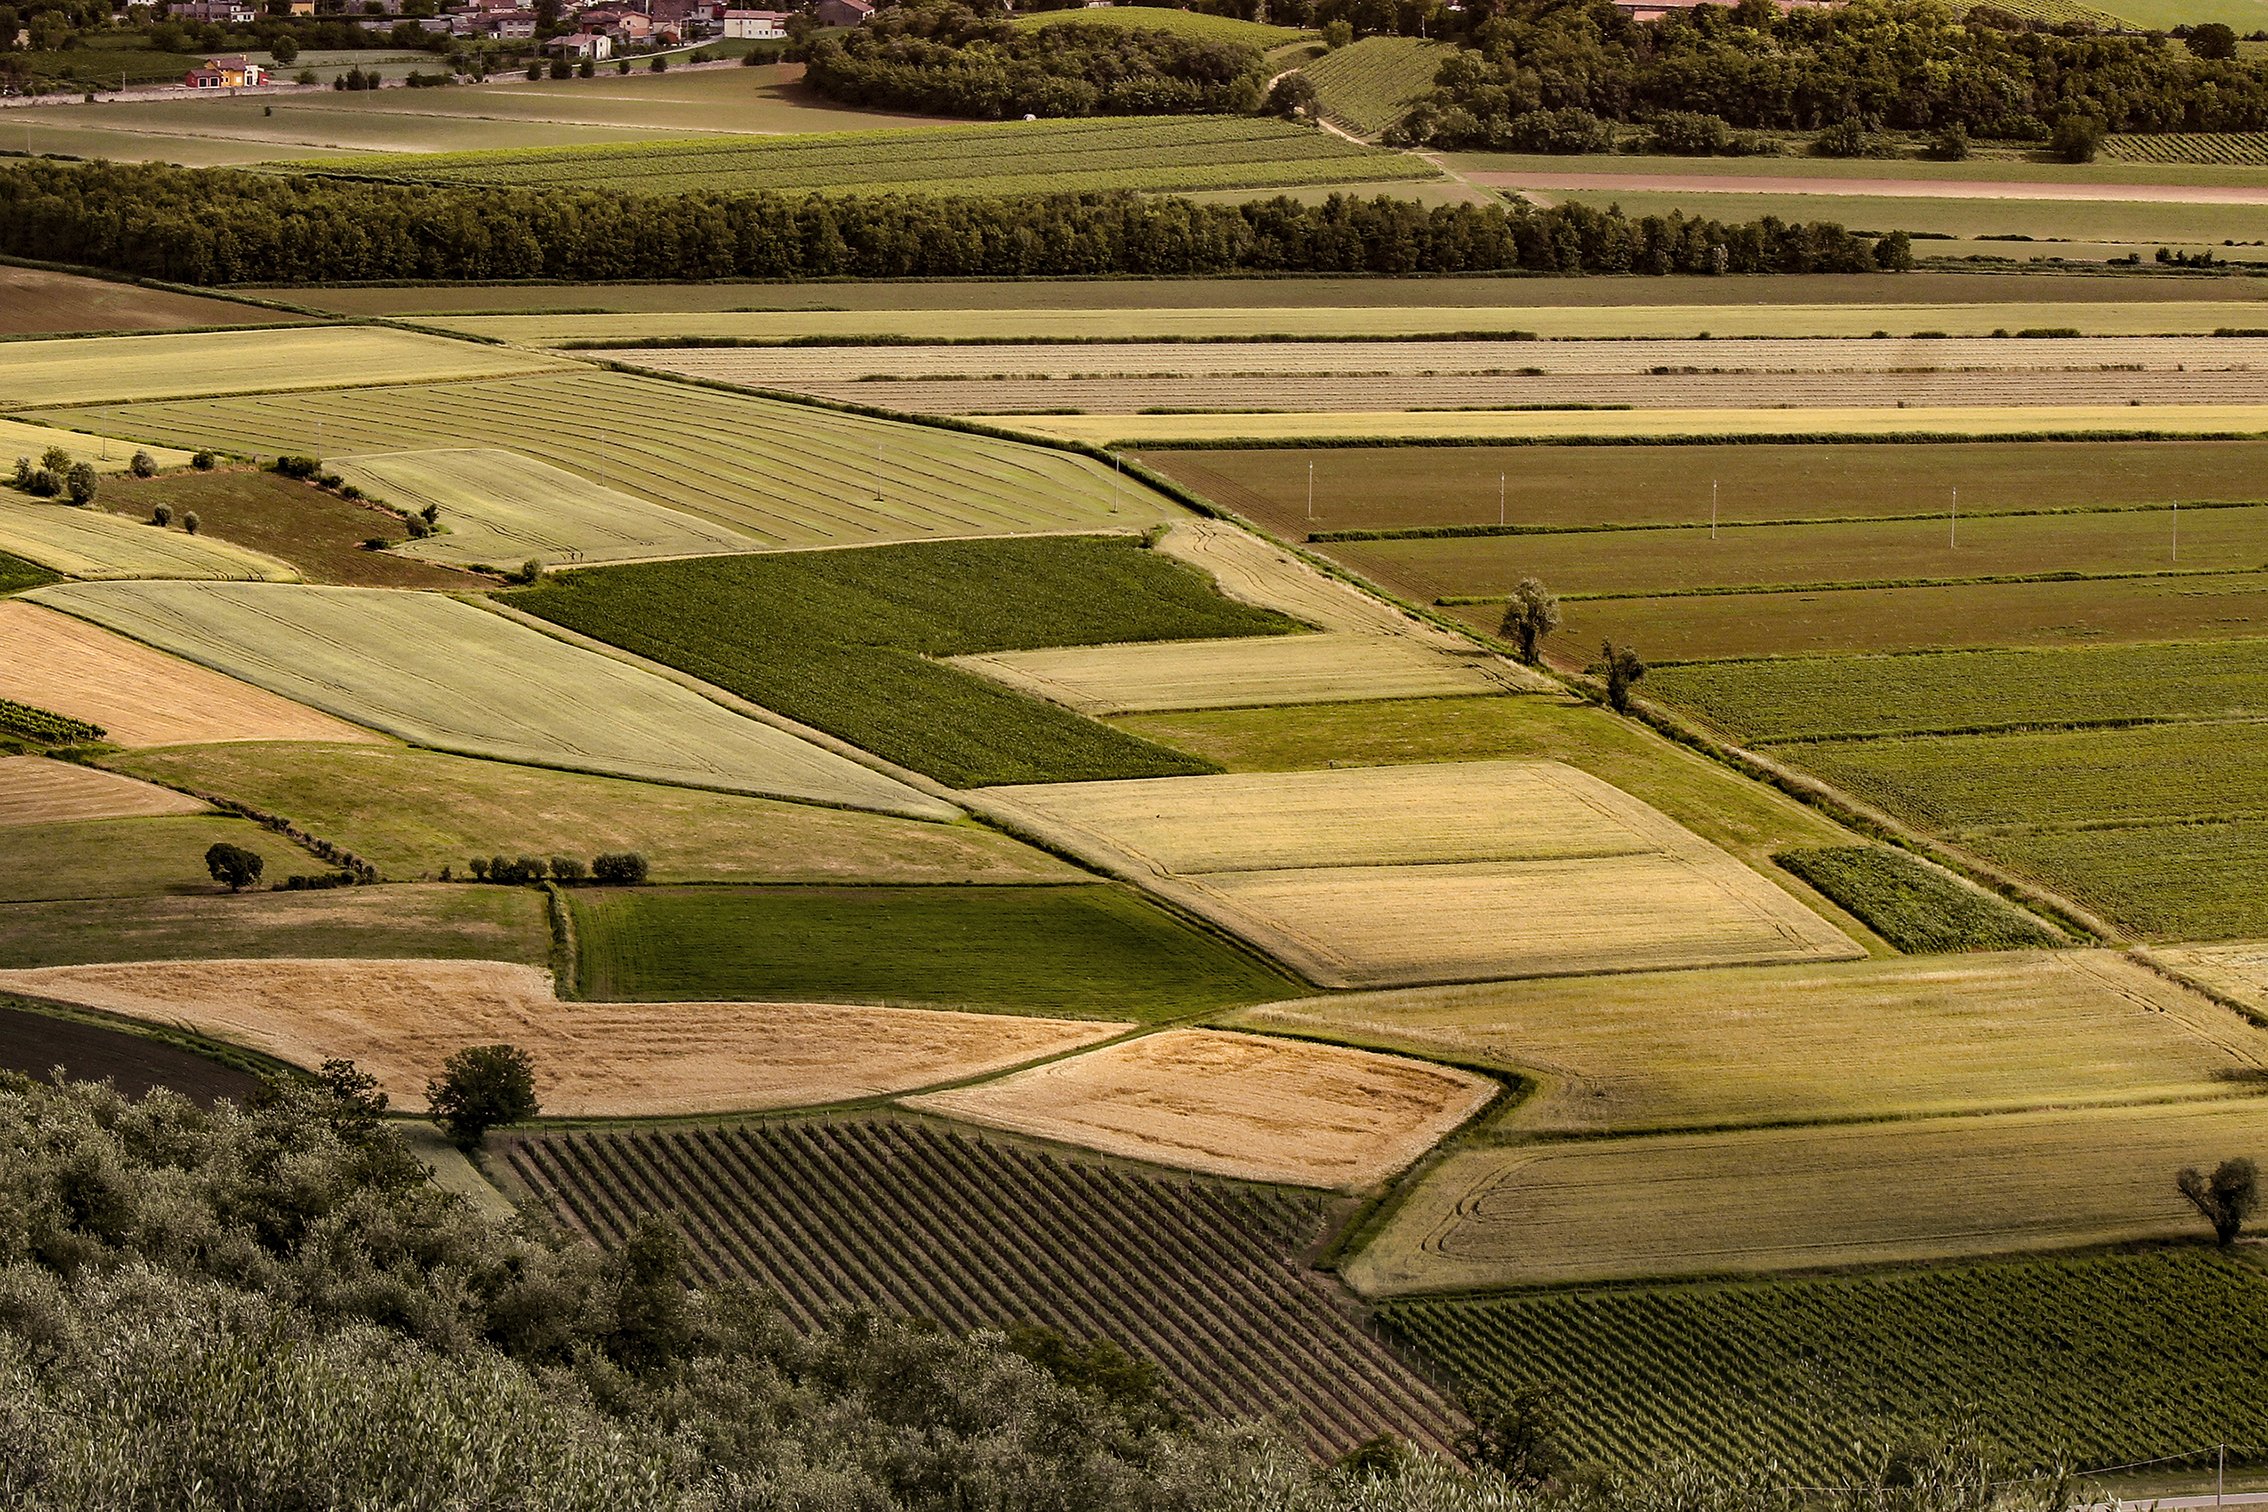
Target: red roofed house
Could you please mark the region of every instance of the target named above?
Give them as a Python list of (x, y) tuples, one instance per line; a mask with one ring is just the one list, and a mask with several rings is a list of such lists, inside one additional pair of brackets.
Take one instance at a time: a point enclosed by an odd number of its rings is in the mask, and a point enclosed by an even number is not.
[(199, 89), (256, 86), (264, 82), (265, 72), (242, 56), (230, 56), (210, 60), (201, 68), (188, 71), (184, 79), (188, 87)]

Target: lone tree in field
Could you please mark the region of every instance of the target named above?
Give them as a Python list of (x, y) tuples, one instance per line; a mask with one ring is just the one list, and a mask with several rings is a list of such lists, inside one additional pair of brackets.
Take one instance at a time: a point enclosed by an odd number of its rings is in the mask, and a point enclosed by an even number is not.
[(429, 1080), (427, 1094), (432, 1118), (460, 1149), (468, 1151), (479, 1146), (489, 1128), (530, 1118), (540, 1111), (534, 1088), (532, 1055), (507, 1044), (470, 1047), (448, 1056), (441, 1076)]
[(264, 860), (259, 854), (226, 842), (219, 842), (208, 848), (204, 858), (212, 878), (228, 885), (233, 894), (258, 881), (264, 869)]
[(1617, 713), (1629, 712), (1629, 689), (1646, 675), (1647, 668), (1631, 648), (1607, 641), (1602, 644), (1603, 667), (1609, 703)]
[(2176, 1184), (2179, 1191), (2214, 1228), (2218, 1245), (2225, 1248), (2233, 1242), (2258, 1203), (2258, 1171), (2253, 1159), (2236, 1157), (2224, 1161), (2208, 1176), (2198, 1167), (2186, 1167), (2177, 1174)]
[(1522, 579), (1517, 585), (1508, 604), (1499, 632), (1500, 638), (1518, 642), (1521, 661), (1533, 665), (1537, 661), (1537, 642), (1562, 624), (1558, 598), (1546, 590), (1540, 580), (1531, 577)]

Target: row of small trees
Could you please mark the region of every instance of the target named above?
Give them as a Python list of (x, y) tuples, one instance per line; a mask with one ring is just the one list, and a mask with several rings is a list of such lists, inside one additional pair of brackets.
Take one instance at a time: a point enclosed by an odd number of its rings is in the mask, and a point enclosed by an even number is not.
[[(1517, 644), (1522, 662), (1538, 665), (1538, 642), (1563, 623), (1558, 600), (1536, 577), (1522, 578), (1515, 588), (1498, 631), (1499, 637)], [(1609, 702), (1617, 713), (1628, 713), (1630, 688), (1646, 675), (1647, 668), (1632, 648), (1609, 640), (1602, 642), (1601, 661), (1587, 670), (1604, 678)]]
[[(646, 857), (638, 852), (598, 853), (587, 867), (581, 860), (567, 856), (509, 858), (500, 854), (488, 858), (474, 857), (467, 864), (472, 880), (507, 885), (524, 885), (549, 880), (571, 885), (589, 880), (600, 885), (637, 885), (646, 881), (650, 868)], [(454, 880), (451, 869), (443, 868), (443, 881)]]

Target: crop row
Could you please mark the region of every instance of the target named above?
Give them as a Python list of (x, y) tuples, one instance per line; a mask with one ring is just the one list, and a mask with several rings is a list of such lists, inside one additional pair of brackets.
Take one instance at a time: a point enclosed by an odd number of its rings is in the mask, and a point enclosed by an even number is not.
[(2098, 1465), (2184, 1451), (2204, 1442), (2268, 1442), (2268, 1279), (2247, 1263), (2194, 1250), (1749, 1285), (1404, 1301), (1386, 1304), (1384, 1318), (1422, 1350), (1477, 1388), (1557, 1385), (1562, 1430), (1576, 1455), (1626, 1466), (1683, 1453), (1728, 1470), (1772, 1459), (1795, 1480), (1849, 1476), (1914, 1424), (1970, 1419), (2020, 1463)]
[(1455, 1430), (1456, 1412), (1445, 1397), (1360, 1325), (1336, 1285), (1298, 1262), (1323, 1221), (1315, 1199), (1264, 1189), (1156, 1179), (1093, 1163), (1062, 1160), (997, 1141), (895, 1123), (842, 1122), (531, 1138), (507, 1146), (514, 1171), (554, 1203), (563, 1219), (603, 1245), (618, 1244), (644, 1214), (674, 1213), (704, 1280), (740, 1278), (777, 1295), (797, 1326), (815, 1327), (831, 1309), (854, 1304), (931, 1319), (955, 1329), (1038, 1322), (1078, 1339), (1109, 1339), (1158, 1366), (1183, 1410), (1213, 1418), (1285, 1415), (1292, 1436), (1330, 1454), (1385, 1431), (1439, 1448)]
[(106, 733), (101, 727), (0, 697), (0, 733), (45, 743), (64, 743), (99, 739)]
[(1374, 37), (1330, 53), (1302, 68), (1316, 87), (1325, 114), (1356, 131), (1373, 136), (1395, 123), (1432, 89), (1435, 72), (1454, 49), (1442, 43), (1403, 37)]
[(2105, 138), (2102, 155), (2115, 161), (2218, 164), (2250, 166), (2268, 164), (2268, 133), (2180, 133), (2161, 135), (2119, 135)]

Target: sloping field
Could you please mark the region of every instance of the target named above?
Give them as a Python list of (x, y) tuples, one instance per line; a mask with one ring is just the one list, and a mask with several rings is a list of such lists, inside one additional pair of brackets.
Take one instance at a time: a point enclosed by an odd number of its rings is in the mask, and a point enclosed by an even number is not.
[(2268, 1067), (2268, 1036), (2211, 1002), (2117, 956), (2095, 951), (1859, 960), (1831, 965), (1589, 977), (1296, 1000), (1243, 1010), (1233, 1023), (1513, 1068), (1538, 1080), (1538, 1089), (1500, 1121), (1505, 1129), (1547, 1134), (1710, 1128), (1820, 1120), (1888, 1118), (2219, 1095), (2233, 1078)]
[(184, 326), (284, 323), (294, 318), (285, 313), (218, 298), (202, 297), (31, 268), (9, 267), (0, 271), (0, 335), (23, 335), (56, 332), (157, 329)]
[(1610, 785), (1556, 762), (1472, 762), (1453, 764), (986, 789), (981, 807), (1007, 824), (1149, 886), (1285, 960), (1322, 986), (1384, 986), (1618, 970), (1842, 959), (1864, 953), (1851, 940), (1727, 854)]
[(154, 650), (69, 616), (18, 599), (0, 603), (0, 641), (9, 653), (0, 659), (0, 695), (102, 727), (109, 743), (129, 747), (249, 740), (376, 742), (380, 737), (257, 687)]
[(423, 1111), (426, 1081), (455, 1050), (505, 1040), (533, 1054), (542, 1110), (552, 1116), (650, 1116), (814, 1105), (869, 1097), (974, 1075), (1106, 1039), (1127, 1025), (838, 1005), (677, 1003), (646, 1005), (558, 1001), (546, 971), (495, 961), (277, 959), (92, 965), (0, 973), (0, 989), (194, 1029), (304, 1067), (337, 1057), (355, 1060), (404, 1111)]
[(136, 443), (87, 435), (76, 431), (0, 418), (0, 461), (24, 455), (36, 462), (49, 448), (60, 447), (70, 453), (73, 462), (88, 462), (103, 474), (126, 471), (136, 450), (148, 450), (161, 469), (188, 466), (192, 453), (161, 447), (138, 447)]
[(1374, 137), (1400, 120), (1432, 88), (1435, 75), (1442, 63), (1457, 51), (1452, 44), (1418, 38), (1373, 36), (1333, 50), (1300, 66), (1316, 89), (1320, 108), (1326, 117), (1357, 134)]
[(1086, 881), (1089, 874), (973, 821), (946, 824), (461, 757), (398, 746), (239, 743), (139, 752), (107, 759), (115, 769), (276, 813), (376, 864), (389, 877), (437, 876), (445, 866), (462, 875), (474, 856), (566, 855), (587, 861), (598, 852), (636, 851), (648, 857), (654, 882), (773, 883), (878, 882), (918, 883)]
[(1163, 496), (1084, 457), (977, 436), (877, 420), (645, 377), (582, 371), (495, 382), (382, 388), (120, 408), (116, 423), (137, 435), (268, 453), (312, 451), (321, 435), (332, 453), (358, 454), (461, 447), (498, 447), (563, 468), (601, 486), (707, 519), (772, 546), (823, 546), (1135, 526), (1186, 515)]
[(217, 539), (126, 519), (97, 507), (83, 508), (11, 495), (0, 497), (0, 548), (66, 575), (86, 579), (179, 579), (284, 582), (298, 582), (301, 574), (287, 562)]
[[(210, 886), (203, 895), (82, 898), (0, 905), (0, 967), (19, 969), (98, 962), (207, 960), (255, 957), (332, 957), (509, 961), (540, 965), (552, 948), (543, 895), (534, 889), (443, 885), (389, 885), (311, 892), (257, 892), (231, 897)], [(254, 845), (286, 844), (254, 826), (238, 822)], [(222, 822), (190, 819), (130, 821), (141, 826)], [(202, 871), (202, 843), (186, 858)], [(110, 875), (121, 874), (131, 862), (115, 858)]]
[(2153, 957), (2186, 978), (2243, 1005), (2268, 1020), (2268, 942), (2252, 941), (2212, 946), (2180, 946), (2160, 948), (2152, 952)]
[(597, 485), (559, 467), (492, 448), (466, 448), (331, 458), (331, 466), (340, 476), (401, 510), (436, 508), (443, 533), (395, 546), (403, 554), (456, 566), (510, 565), (534, 559), (550, 566), (758, 550), (759, 542), (694, 516)]
[(1136, 5), (1111, 5), (1091, 9), (1033, 12), (1012, 19), (1010, 24), (1020, 29), (1036, 29), (1054, 25), (1093, 25), (1145, 30), (1164, 30), (1202, 41), (1235, 43), (1268, 49), (1315, 36), (1312, 31), (1253, 22), (1237, 18), (1160, 6)]
[(329, 870), (291, 841), (243, 818), (193, 811), (141, 817), (37, 820), (0, 825), (0, 904), (24, 904), (146, 899), (160, 896), (217, 898), (228, 895), (225, 886), (213, 879), (203, 856), (216, 843), (229, 843), (259, 855), (264, 865), (263, 884), (282, 881), (293, 873)]
[[(954, 659), (955, 664), (1087, 714), (1311, 703), (1405, 697), (1472, 695), (1506, 691), (1508, 681), (1493, 677), (1487, 664), (1500, 661), (1475, 650), (1463, 661), (1430, 649), (1409, 637), (1341, 633), (1256, 640), (1177, 642), (1000, 653)], [(1513, 686), (1528, 691), (1524, 677)]]
[(2242, 1097), (2214, 1102), (1562, 1143), (1460, 1153), (1442, 1164), (1341, 1274), (1365, 1295), (1660, 1276), (1885, 1264), (2134, 1240), (2194, 1237), (2202, 1225), (2170, 1179), (2184, 1165), (2211, 1165), (2268, 1140), (2268, 1098)]
[(383, 590), (294, 586), (66, 585), (33, 591), (38, 599), (290, 697), (422, 745), (468, 755), (942, 819), (956, 816), (952, 807), (764, 723), (732, 713), (685, 687), (450, 598)]
[(0, 758), (0, 826), (115, 819), (206, 812), (207, 805), (184, 794), (117, 774), (68, 762), (27, 756)]
[(838, 1307), (857, 1306), (932, 1319), (950, 1330), (1038, 1322), (1080, 1340), (1109, 1339), (1159, 1367), (1167, 1397), (1193, 1417), (1247, 1419), (1282, 1414), (1289, 1437), (1326, 1458), (1386, 1431), (1431, 1448), (1446, 1448), (1460, 1421), (1446, 1395), (1357, 1323), (1336, 1283), (1301, 1263), (1324, 1226), (1313, 1195), (1178, 1179), (1032, 1150), (1016, 1143), (902, 1122), (768, 1122), (739, 1128), (512, 1137), (500, 1141), (512, 1171), (600, 1245), (622, 1244), (645, 1214), (669, 1214), (686, 1237), (694, 1272), (708, 1283), (734, 1276), (778, 1297), (794, 1326), (816, 1330)]
[(1509, 304), (1494, 290), (1486, 305), (1347, 306), (1315, 299), (1290, 308), (1268, 305), (1081, 309), (1071, 319), (1055, 308), (984, 308), (973, 297), (966, 308), (666, 312), (592, 315), (438, 316), (426, 324), (535, 345), (582, 340), (632, 341), (677, 335), (785, 340), (804, 337), (948, 341), (975, 339), (1042, 342), (1248, 340), (1273, 336), (1425, 338), (1453, 333), (1534, 334), (1549, 338), (1688, 339), (1705, 330), (1716, 340), (1732, 337), (1871, 337), (1874, 331), (1944, 330), (1950, 336), (1990, 337), (1995, 329), (2074, 328), (2089, 336), (2209, 336), (2215, 329), (2258, 326), (2260, 306), (2246, 301), (1895, 303), (1614, 304), (1603, 295), (1583, 306)]
[(1165, 116), (1052, 119), (865, 131), (805, 133), (771, 139), (745, 135), (430, 154), (383, 154), (276, 167), (437, 184), (601, 188), (636, 194), (671, 195), (692, 192), (1028, 194), (1112, 190), (1159, 192), (1281, 187), (1440, 177), (1436, 167), (1414, 156), (1372, 148), (1302, 124), (1270, 118)]
[(241, 332), (166, 334), (118, 338), (24, 341), (0, 344), (0, 409), (157, 399), (184, 395), (263, 392), (357, 384), (420, 383), (552, 370), (569, 366), (558, 359), (380, 327), (305, 327)]
[(993, 1082), (904, 1100), (909, 1107), (1118, 1155), (1240, 1179), (1355, 1190), (1370, 1187), (1410, 1164), (1497, 1094), (1500, 1085), (1481, 1075), (1432, 1064), (1338, 1047), (1200, 1030), (1170, 1030), (1033, 1068)]
[(973, 415), (980, 423), (1112, 447), (1370, 441), (1538, 440), (1548, 438), (1603, 438), (1956, 435), (1965, 436), (2082, 435), (2260, 435), (2268, 432), (2268, 405), (2226, 403), (2209, 405), (2133, 405), (2069, 404), (1943, 408), (1808, 408), (1799, 413), (1773, 408), (1661, 409), (1592, 411), (1362, 412), (1255, 414), (1181, 414), (1061, 416)]

